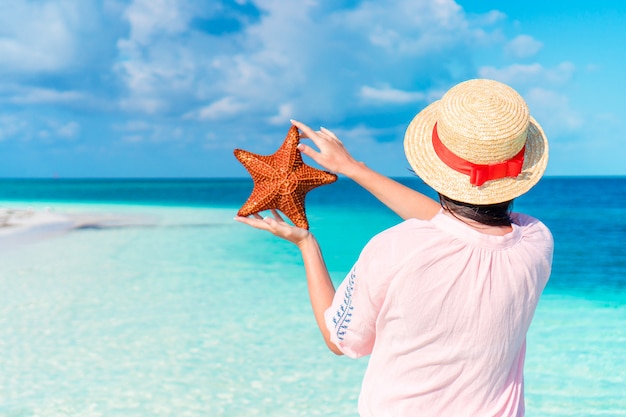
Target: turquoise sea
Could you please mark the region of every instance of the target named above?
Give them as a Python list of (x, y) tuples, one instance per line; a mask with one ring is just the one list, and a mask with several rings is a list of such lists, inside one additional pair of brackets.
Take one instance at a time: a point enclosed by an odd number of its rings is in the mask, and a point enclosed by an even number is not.
[[(44, 210), (97, 219), (80, 229), (38, 237), (16, 244), (0, 245), (0, 416), (16, 417), (291, 416), (355, 416), (360, 383), (367, 361), (334, 356), (325, 348), (311, 313), (300, 256), (292, 245), (232, 220), (252, 188), (250, 180), (205, 180), (0, 180), (0, 208)], [(525, 373), (527, 416), (626, 416), (626, 178), (547, 178), (515, 203), (515, 210), (538, 217), (551, 228), (555, 239), (553, 274), (537, 310), (529, 335)], [(400, 219), (348, 180), (341, 181), (312, 191), (306, 201), (312, 232), (318, 237), (334, 280), (340, 282), (369, 238)], [(432, 193), (416, 178), (401, 181), (427, 193)]]

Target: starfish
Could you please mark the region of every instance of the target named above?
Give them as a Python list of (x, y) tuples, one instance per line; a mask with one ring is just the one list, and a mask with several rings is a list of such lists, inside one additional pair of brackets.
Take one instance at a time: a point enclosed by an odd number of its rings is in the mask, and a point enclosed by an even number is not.
[(260, 155), (236, 148), (234, 154), (251, 175), (254, 185), (251, 195), (238, 212), (238, 216), (246, 216), (270, 209), (277, 209), (284, 213), (296, 226), (307, 229), (309, 228), (304, 206), (306, 194), (314, 188), (336, 181), (337, 175), (304, 164), (301, 154), (297, 147), (299, 140), (298, 128), (292, 125), (281, 147), (273, 154), (268, 156)]

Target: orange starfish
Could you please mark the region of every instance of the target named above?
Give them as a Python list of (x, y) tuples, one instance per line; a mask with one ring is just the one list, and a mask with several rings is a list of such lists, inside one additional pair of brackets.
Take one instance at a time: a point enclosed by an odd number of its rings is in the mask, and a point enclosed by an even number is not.
[(334, 182), (338, 177), (334, 174), (320, 170), (304, 164), (300, 152), (297, 148), (299, 141), (298, 127), (292, 126), (289, 131), (283, 144), (273, 155), (265, 156), (238, 149), (234, 151), (236, 157), (250, 173), (254, 183), (253, 191), (248, 199), (238, 212), (238, 216), (246, 216), (270, 209), (277, 209), (284, 213), (296, 226), (307, 229), (309, 226), (304, 207), (305, 197), (308, 192), (316, 187)]

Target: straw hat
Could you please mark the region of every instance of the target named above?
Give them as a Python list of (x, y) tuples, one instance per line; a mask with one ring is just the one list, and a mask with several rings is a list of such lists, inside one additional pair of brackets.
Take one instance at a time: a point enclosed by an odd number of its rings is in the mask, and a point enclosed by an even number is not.
[(429, 105), (416, 116), (407, 128), (404, 144), (406, 156), (413, 169), (427, 184), (440, 193), (454, 200), (479, 205), (493, 204), (510, 200), (525, 193), (539, 181), (546, 168), (548, 157), (548, 143), (542, 128), (531, 116), (523, 98), (512, 88), (499, 82), (485, 79), (476, 79), (463, 82), (450, 89), (441, 99)]

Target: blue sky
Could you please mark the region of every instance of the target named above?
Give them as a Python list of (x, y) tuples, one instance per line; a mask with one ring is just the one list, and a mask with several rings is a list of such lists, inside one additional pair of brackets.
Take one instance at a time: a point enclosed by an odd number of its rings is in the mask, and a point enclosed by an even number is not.
[(461, 80), (482, 77), (508, 82), (526, 98), (532, 113), (548, 134), (552, 151), (547, 175), (626, 175), (626, 127), (625, 84), (626, 1), (547, 1), (429, 0), (362, 1), (354, 0), (233, 0), (229, 1), (169, 0), (7, 0), (0, 2), (0, 177), (227, 177), (248, 175), (231, 154), (236, 147), (270, 155), (281, 144), (292, 118), (334, 130), (357, 157), (387, 175), (407, 175), (408, 165), (402, 151), (403, 132), (414, 114)]

